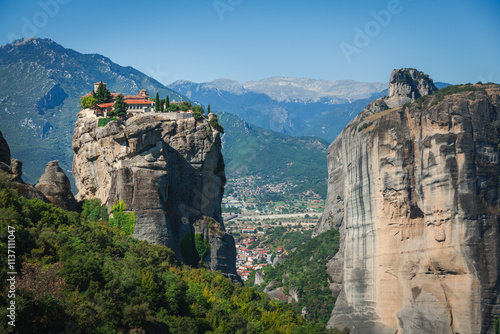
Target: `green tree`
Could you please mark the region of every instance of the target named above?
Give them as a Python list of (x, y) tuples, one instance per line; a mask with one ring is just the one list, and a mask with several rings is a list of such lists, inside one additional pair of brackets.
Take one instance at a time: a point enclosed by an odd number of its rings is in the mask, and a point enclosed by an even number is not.
[(92, 92), (92, 96), (96, 99), (96, 103), (99, 104), (107, 102), (110, 100), (111, 94), (110, 92), (103, 83), (102, 81), (101, 81), (98, 87), (97, 92)]
[(165, 106), (167, 109), (170, 105), (169, 97), (167, 94), (165, 105)]
[(105, 206), (101, 205), (101, 201), (97, 198), (93, 198), (84, 201), (82, 208), (81, 218), (85, 221), (89, 223), (94, 222), (101, 220), (108, 220), (109, 218), (107, 210)]
[(199, 105), (194, 106), (192, 109), (194, 112), (199, 112), (201, 114), (205, 113), (204, 112), (203, 107)]
[(174, 112), (179, 110), (180, 109), (178, 105), (176, 104), (171, 104), (168, 109), (169, 111), (173, 111)]
[(126, 103), (124, 102), (124, 98), (122, 94), (119, 94), (116, 98), (114, 105), (114, 110), (111, 112), (107, 114), (110, 116), (117, 116), (121, 117), (126, 116), (128, 107)]
[(197, 233), (196, 235), (195, 233), (195, 247), (197, 252), (200, 259), (203, 260), (205, 256), (209, 253), (210, 249), (210, 244), (208, 239), (205, 239), (203, 234), (201, 234)]
[(117, 227), (125, 233), (125, 234), (130, 235), (134, 232), (136, 219), (135, 212), (125, 212), (126, 208), (126, 203), (121, 199), (118, 203), (112, 206), (111, 210), (113, 217), (109, 221), (110, 227)]
[(207, 109), (207, 115), (210, 114), (211, 111), (210, 104), (208, 104)]
[(160, 111), (160, 104), (159, 93), (157, 92), (154, 100), (155, 108), (156, 111)]
[(197, 120), (201, 118), (202, 116), (203, 115), (199, 112), (194, 112), (193, 115), (193, 117)]
[(81, 99), (81, 108), (84, 109), (92, 107), (96, 104), (97, 104), (97, 100), (92, 96), (86, 96)]

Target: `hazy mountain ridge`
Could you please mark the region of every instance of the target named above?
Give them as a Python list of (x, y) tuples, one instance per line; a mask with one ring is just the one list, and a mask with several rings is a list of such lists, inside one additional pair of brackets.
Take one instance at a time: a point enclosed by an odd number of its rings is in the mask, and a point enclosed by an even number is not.
[[(233, 113), (252, 123), (261, 127), (287, 134), (296, 135), (313, 135), (331, 141), (336, 137), (353, 116), (372, 100), (385, 95), (387, 84), (379, 83), (367, 83), (350, 80), (331, 81), (299, 78), (273, 77), (257, 81), (251, 81), (244, 83), (228, 79), (219, 79), (205, 83), (196, 83), (186, 80), (179, 80), (169, 85), (170, 88), (203, 104), (210, 104), (213, 110)], [(325, 129), (325, 124), (336, 124), (333, 128)], [(360, 99), (363, 103), (357, 104)]]
[(367, 98), (374, 94), (381, 92), (389, 87), (387, 83), (374, 82), (376, 83), (359, 82), (354, 80), (338, 80), (334, 81), (305, 78), (277, 77), (272, 77), (260, 80), (244, 82), (243, 87), (248, 90), (265, 94), (279, 102), (300, 102), (304, 103), (313, 102), (322, 102), (332, 104), (337, 104), (341, 102)]

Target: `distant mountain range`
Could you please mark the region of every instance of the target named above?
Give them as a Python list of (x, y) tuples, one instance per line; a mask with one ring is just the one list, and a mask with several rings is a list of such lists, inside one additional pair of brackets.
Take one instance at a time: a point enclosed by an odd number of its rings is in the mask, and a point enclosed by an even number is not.
[(184, 80), (180, 80), (172, 83), (168, 87), (194, 100), (206, 105), (210, 103), (212, 110), (230, 112), (235, 114), (252, 123), (265, 128), (291, 135), (311, 135), (320, 137), (328, 141), (332, 141), (350, 120), (371, 101), (376, 98), (384, 96), (387, 92), (388, 83), (369, 83), (350, 80), (331, 81), (300, 78), (272, 77), (257, 81), (251, 81), (241, 84), (239, 82), (227, 79), (218, 79), (214, 81), (205, 83), (196, 83)]
[[(240, 84), (235, 81), (224, 79), (202, 84), (185, 81), (177, 81), (167, 87), (132, 67), (124, 67), (113, 63), (110, 59), (98, 54), (84, 54), (65, 48), (49, 39), (31, 38), (14, 42), (0, 47), (0, 129), (11, 146), (12, 156), (23, 161), (24, 180), (33, 184), (44, 171), (44, 164), (52, 160), (59, 160), (59, 164), (67, 173), (70, 178), (73, 155), (71, 141), (79, 107), (79, 97), (93, 89), (94, 82), (105, 81), (112, 92), (135, 94), (144, 87), (153, 95), (158, 91), (162, 98), (168, 94), (171, 100), (191, 100), (206, 105), (210, 103), (212, 111), (220, 111), (221, 121), (225, 129), (223, 154), (226, 160), (228, 177), (257, 174), (265, 179), (270, 176), (274, 182), (293, 179), (298, 181), (297, 174), (306, 175), (300, 183), (315, 186), (323, 182), (321, 193), (326, 192), (326, 148), (350, 120), (374, 98), (385, 95), (386, 84), (376, 83), (372, 84), (346, 80), (342, 81), (284, 78), (272, 78)], [(257, 159), (249, 160), (250, 147), (257, 153)], [(317, 136), (327, 140), (316, 138), (295, 138), (289, 135)]]

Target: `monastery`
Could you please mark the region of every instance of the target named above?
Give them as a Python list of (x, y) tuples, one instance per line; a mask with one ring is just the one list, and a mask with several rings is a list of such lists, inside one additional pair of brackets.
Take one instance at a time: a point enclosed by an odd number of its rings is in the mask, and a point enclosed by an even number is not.
[[(127, 113), (131, 113), (131, 114), (148, 111), (148, 108), (154, 108), (154, 101), (151, 100), (149, 93), (145, 89), (141, 89), (137, 95), (124, 95), (124, 101), (128, 106)], [(121, 93), (111, 93), (111, 97), (110, 102), (98, 104), (94, 107), (94, 111), (96, 116), (105, 116), (108, 112), (112, 110), (116, 97)], [(94, 83), (94, 93), (97, 93), (97, 90), (101, 82)], [(82, 97), (92, 96), (92, 92), (89, 92)], [(106, 83), (103, 83), (103, 84), (106, 89)]]

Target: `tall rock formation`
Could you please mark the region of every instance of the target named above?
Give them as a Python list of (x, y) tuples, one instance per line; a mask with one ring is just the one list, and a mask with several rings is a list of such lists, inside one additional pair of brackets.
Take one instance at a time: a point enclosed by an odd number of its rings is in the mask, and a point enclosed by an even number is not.
[[(424, 96), (434, 90), (432, 82), (421, 73), (405, 70), (394, 70), (391, 76), (390, 98), (373, 101), (350, 123), (330, 146), (328, 152), (329, 185), (326, 209), (315, 230), (315, 235), (332, 228), (340, 228), (341, 244), (339, 252), (328, 264), (332, 290), (338, 296), (328, 327), (349, 328), (355, 333), (493, 333), (494, 319), (500, 317), (499, 174), (498, 152), (500, 132), (500, 85), (470, 85), (446, 88), (432, 95)], [(398, 78), (408, 80), (404, 85)]]
[(8, 179), (13, 185), (20, 195), (29, 199), (39, 199), (45, 202), (49, 203), (49, 200), (39, 191), (34, 187), (32, 185), (28, 184), (22, 180), (22, 162), (17, 159), (11, 159), (9, 146), (3, 135), (0, 131), (0, 171), (6, 174)]
[(10, 149), (7, 143), (7, 142), (3, 136), (2, 132), (0, 130), (0, 163), (3, 163), (9, 166), (11, 158)]
[(44, 194), (47, 199), (56, 206), (68, 211), (77, 211), (77, 203), (71, 191), (71, 185), (69, 180), (62, 169), (58, 164), (57, 160), (48, 163), (44, 173), (40, 178), (38, 182), (34, 187)]
[(98, 127), (98, 120), (84, 109), (78, 115), (73, 140), (74, 159), (73, 164), (73, 175), (79, 192), (76, 199), (98, 198), (110, 208), (120, 200), (124, 201), (128, 209), (136, 213), (134, 237), (153, 243), (167, 246), (175, 252), (178, 258), (187, 263), (196, 265), (200, 251), (196, 246), (202, 244), (203, 239), (210, 241), (210, 249), (204, 259), (209, 269), (218, 270), (235, 279), (239, 279), (236, 270), (236, 251), (233, 237), (225, 231), (221, 214), (221, 202), (225, 183), (224, 162), (221, 152), (221, 143), (219, 131), (205, 117), (197, 121), (192, 117), (182, 119), (182, 114), (166, 113), (145, 113), (131, 118), (126, 121), (114, 121), (103, 127)]

